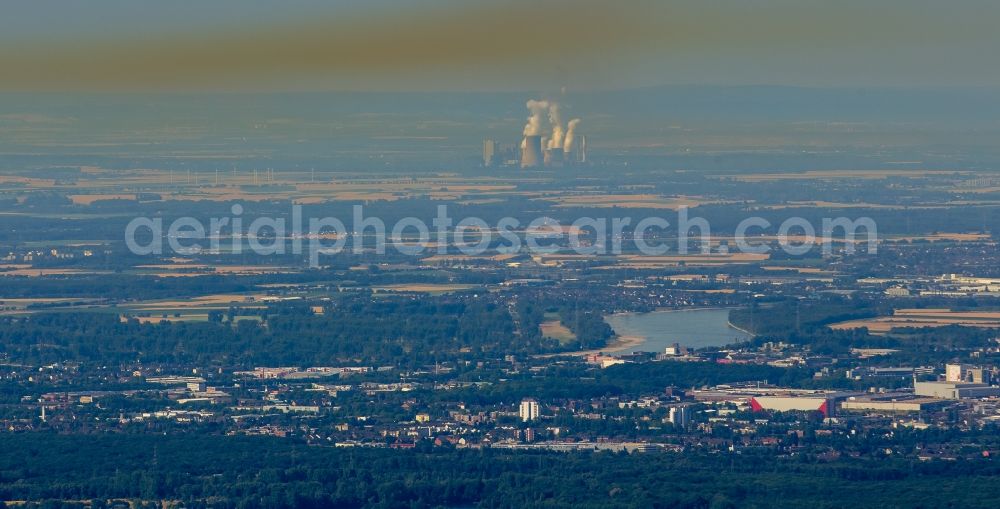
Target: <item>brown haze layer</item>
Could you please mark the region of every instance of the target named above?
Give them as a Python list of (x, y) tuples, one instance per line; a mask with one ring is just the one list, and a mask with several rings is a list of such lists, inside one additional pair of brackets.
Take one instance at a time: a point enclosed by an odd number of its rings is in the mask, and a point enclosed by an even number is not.
[(813, 2), (788, 3), (781, 10), (753, 8), (754, 2), (682, 2), (569, 0), (539, 1), (512, 0), (500, 2), (472, 2), (450, 9), (409, 5), (379, 13), (342, 15), (331, 12), (308, 20), (251, 26), (221, 26), (216, 30), (149, 34), (143, 37), (110, 35), (102, 39), (64, 41), (45, 39), (0, 47), (0, 90), (144, 90), (199, 89), (248, 90), (296, 88), (400, 88), (400, 78), (441, 74), (443, 81), (466, 82), (469, 76), (486, 77), (540, 72), (603, 73), (604, 84), (615, 85), (615, 73), (657, 64), (656, 55), (687, 54), (692, 60), (719, 50), (736, 57), (750, 48), (781, 51), (808, 49), (816, 51), (878, 52), (894, 45), (975, 37), (980, 27), (967, 24), (961, 33), (916, 13), (870, 7), (853, 2), (833, 10)]

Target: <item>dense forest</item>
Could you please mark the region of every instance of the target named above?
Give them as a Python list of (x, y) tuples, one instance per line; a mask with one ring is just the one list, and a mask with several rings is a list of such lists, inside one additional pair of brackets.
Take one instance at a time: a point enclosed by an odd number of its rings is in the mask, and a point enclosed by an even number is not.
[(1000, 496), (1000, 466), (993, 460), (924, 463), (910, 460), (824, 460), (806, 455), (789, 458), (771, 454), (709, 455), (521, 452), (513, 454), (497, 450), (457, 450), (423, 447), (410, 451), (305, 446), (282, 439), (241, 437), (120, 435), (73, 436), (34, 433), (0, 435), (0, 500), (32, 500), (44, 507), (61, 507), (61, 501), (96, 501), (94, 507), (103, 507), (109, 499), (125, 499), (150, 506), (162, 500), (180, 501), (186, 507), (261, 508), (294, 507), (478, 507), (509, 508), (532, 507), (565, 508), (597, 507), (702, 508), (755, 507), (991, 507)]
[[(4, 275), (3, 298), (28, 298), (43, 295), (51, 297), (110, 298), (120, 302), (139, 300), (186, 297), (211, 294), (259, 291), (261, 286), (275, 283), (324, 285), (332, 289), (345, 286), (352, 287), (414, 283), (435, 283), (439, 282), (481, 284), (499, 282), (503, 277), (491, 273), (459, 272), (434, 270), (381, 272), (375, 266), (366, 271), (351, 271), (349, 279), (334, 269), (310, 270), (299, 273), (248, 275), (222, 275), (209, 272), (189, 277), (163, 277), (122, 273), (69, 275), (43, 278), (23, 276), (6, 276), (0, 266), (0, 275)], [(115, 270), (118, 266), (105, 264), (100, 260), (75, 258), (72, 266), (89, 263), (91, 269)], [(71, 265), (63, 259), (47, 262), (41, 261), (36, 264), (40, 267), (55, 264), (62, 266)], [(360, 263), (357, 258), (343, 257), (337, 261), (339, 266)], [(114, 256), (117, 264), (121, 262), (117, 251)]]
[[(246, 307), (234, 304), (227, 310), (210, 310), (207, 322), (164, 321), (144, 323), (99, 309), (74, 311), (36, 309), (34, 314), (0, 317), (0, 352), (16, 362), (41, 363), (64, 361), (127, 362), (132, 361), (210, 364), (233, 366), (260, 365), (383, 364), (417, 366), (441, 361), (602, 347), (613, 334), (597, 307), (582, 305), (567, 306), (553, 300), (538, 302), (518, 298), (513, 305), (505, 306), (502, 299), (463, 294), (432, 296), (415, 294), (375, 295), (369, 291), (339, 292), (324, 301), (293, 300)], [(575, 340), (563, 344), (542, 337), (539, 327), (549, 309), (577, 336)], [(177, 287), (171, 281), (160, 288), (153, 284), (147, 291), (198, 291), (191, 283)], [(215, 275), (195, 278), (165, 278), (169, 281), (214, 280)], [(362, 272), (358, 277), (367, 283), (378, 276)], [(235, 279), (231, 291), (247, 289)], [(324, 309), (321, 314), (313, 311), (316, 305)]]
[(0, 345), (10, 358), (19, 362), (41, 363), (68, 360), (111, 362), (134, 361), (237, 365), (318, 365), (340, 363), (419, 365), (464, 355), (500, 354), (540, 350), (539, 337), (514, 335), (512, 318), (506, 308), (488, 302), (432, 301), (413, 299), (382, 299), (359, 298), (343, 300), (321, 315), (314, 315), (305, 308), (261, 311), (267, 322), (250, 320), (224, 321), (225, 316), (217, 316), (210, 322), (141, 323), (136, 320), (121, 321), (117, 315), (98, 313), (40, 313), (25, 317), (0, 317)]

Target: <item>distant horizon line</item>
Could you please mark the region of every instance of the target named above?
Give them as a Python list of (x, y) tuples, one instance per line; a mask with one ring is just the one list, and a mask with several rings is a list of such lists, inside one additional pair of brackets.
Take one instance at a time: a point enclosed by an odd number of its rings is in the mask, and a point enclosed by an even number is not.
[(556, 96), (565, 95), (574, 96), (689, 89), (747, 90), (760, 89), (778, 89), (824, 91), (850, 91), (854, 90), (928, 92), (962, 92), (967, 91), (1000, 92), (1000, 84), (964, 85), (820, 85), (796, 84), (727, 84), (692, 83), (688, 84), (664, 84), (611, 88), (582, 88), (565, 93), (557, 90), (503, 89), (492, 90), (486, 89), (381, 90), (363, 89), (217, 89), (148, 89), (96, 90), (90, 89), (0, 90), (0, 96), (32, 95), (37, 96), (77, 95), (86, 96), (181, 96), (204, 95), (316, 95), (336, 94), (351, 95), (433, 95), (452, 94), (459, 95)]

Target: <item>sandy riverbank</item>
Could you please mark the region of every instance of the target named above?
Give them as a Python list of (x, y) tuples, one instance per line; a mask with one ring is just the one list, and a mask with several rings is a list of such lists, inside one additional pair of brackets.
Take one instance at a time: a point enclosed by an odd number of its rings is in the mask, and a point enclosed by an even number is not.
[(734, 329), (744, 333), (748, 335), (752, 338), (756, 336), (757, 335), (750, 331), (742, 328), (735, 325), (730, 321), (727, 321), (727, 326)]
[(546, 358), (562, 356), (577, 356), (581, 357), (589, 355), (603, 353), (607, 354), (625, 351), (629, 351), (643, 344), (647, 340), (643, 336), (624, 335), (622, 336), (615, 336), (611, 342), (603, 348), (580, 351), (563, 352), (559, 353), (551, 354), (538, 355), (537, 358)]

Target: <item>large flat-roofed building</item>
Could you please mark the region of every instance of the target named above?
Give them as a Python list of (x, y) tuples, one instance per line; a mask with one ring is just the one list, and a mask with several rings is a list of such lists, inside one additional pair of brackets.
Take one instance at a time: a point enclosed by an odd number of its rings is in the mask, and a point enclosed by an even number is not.
[(939, 408), (948, 404), (948, 400), (928, 397), (917, 396), (907, 393), (891, 393), (875, 395), (852, 397), (840, 403), (840, 409), (844, 411), (871, 411), (896, 413), (921, 412)]
[(720, 385), (710, 389), (694, 390), (689, 393), (695, 400), (714, 403), (727, 402), (739, 405), (748, 405), (754, 412), (769, 411), (778, 411), (819, 412), (828, 417), (833, 416), (836, 402), (864, 393), (851, 391), (847, 392), (788, 388), (741, 383)]
[(894, 367), (860, 367), (847, 370), (846, 374), (847, 378), (857, 379), (868, 378), (910, 378), (917, 374), (919, 369), (923, 373), (933, 373), (933, 368)]
[(755, 396), (750, 398), (749, 403), (753, 411), (787, 411), (820, 412), (827, 418), (833, 414), (834, 407), (831, 399), (826, 397), (784, 396)]
[(931, 381), (927, 382), (914, 382), (914, 393), (919, 396), (946, 399), (960, 399), (975, 398), (996, 397), (1000, 396), (1000, 387), (992, 386), (980, 383), (940, 381)]
[(985, 368), (963, 364), (946, 364), (945, 382), (966, 382), (989, 385), (991, 382), (991, 372)]

